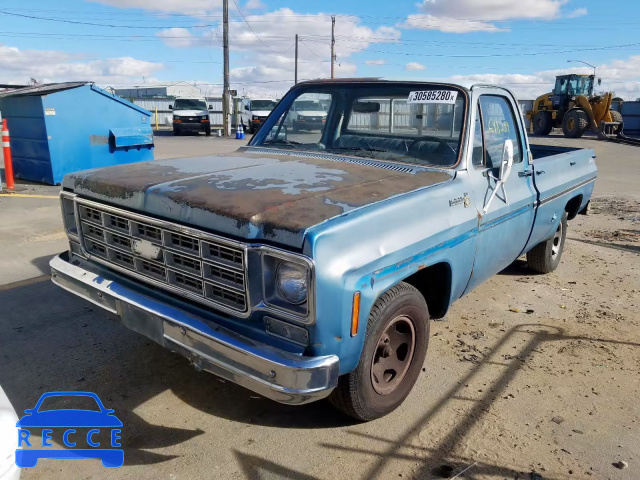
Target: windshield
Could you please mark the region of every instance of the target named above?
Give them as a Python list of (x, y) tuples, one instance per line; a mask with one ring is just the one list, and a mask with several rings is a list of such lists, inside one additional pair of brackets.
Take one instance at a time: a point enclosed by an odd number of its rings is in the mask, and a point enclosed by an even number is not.
[(271, 111), (276, 106), (276, 102), (271, 100), (253, 100), (251, 103), (251, 109), (257, 111)]
[(587, 76), (572, 76), (568, 77), (561, 77), (556, 80), (556, 84), (555, 93), (559, 95), (567, 94), (571, 96), (590, 96), (593, 88), (593, 77)]
[(309, 110), (322, 111), (323, 109), (321, 105), (317, 102), (311, 101), (296, 101), (295, 104), (295, 109), (299, 111), (305, 110)]
[[(258, 146), (363, 157), (375, 160), (393, 161), (445, 168), (454, 166), (458, 163), (464, 120), (466, 113), (466, 96), (462, 90), (452, 86), (421, 83), (354, 83), (350, 84), (297, 86), (286, 95), (250, 143), (249, 146)], [(307, 109), (315, 111), (313, 115), (299, 111)]]
[(208, 110), (205, 102), (201, 100), (191, 99), (175, 99), (174, 110)]

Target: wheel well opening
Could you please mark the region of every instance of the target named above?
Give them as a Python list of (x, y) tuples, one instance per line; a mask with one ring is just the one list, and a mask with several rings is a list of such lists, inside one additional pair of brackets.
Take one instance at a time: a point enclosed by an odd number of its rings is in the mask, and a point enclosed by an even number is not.
[(403, 280), (407, 283), (418, 289), (423, 296), (429, 309), (430, 318), (443, 318), (448, 309), (450, 300), (451, 290), (451, 269), (449, 263), (439, 263), (422, 269)]
[(571, 220), (577, 216), (580, 206), (582, 202), (582, 195), (578, 195), (570, 200), (566, 205), (565, 210), (568, 214), (568, 219)]

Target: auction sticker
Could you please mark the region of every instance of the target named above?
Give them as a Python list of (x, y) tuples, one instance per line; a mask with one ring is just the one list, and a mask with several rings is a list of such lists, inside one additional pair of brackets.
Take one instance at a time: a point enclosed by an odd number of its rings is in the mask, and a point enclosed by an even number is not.
[(419, 103), (424, 104), (435, 103), (454, 104), (456, 100), (458, 92), (453, 90), (429, 90), (425, 91), (416, 91), (410, 92), (408, 99), (408, 104)]

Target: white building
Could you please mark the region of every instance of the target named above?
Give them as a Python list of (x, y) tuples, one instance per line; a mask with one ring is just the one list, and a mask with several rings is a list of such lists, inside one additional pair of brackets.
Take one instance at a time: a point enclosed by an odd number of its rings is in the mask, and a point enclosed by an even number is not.
[(177, 82), (169, 84), (145, 84), (121, 88), (114, 88), (113, 92), (117, 95), (124, 98), (143, 98), (166, 97), (200, 97), (204, 96), (202, 91), (196, 86), (187, 82)]

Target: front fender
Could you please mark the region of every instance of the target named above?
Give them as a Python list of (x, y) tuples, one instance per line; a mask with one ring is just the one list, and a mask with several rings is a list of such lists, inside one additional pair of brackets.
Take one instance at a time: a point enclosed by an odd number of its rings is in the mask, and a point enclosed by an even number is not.
[[(449, 303), (461, 295), (470, 277), (475, 253), (475, 240), (477, 233), (477, 220), (474, 209), (458, 205), (455, 218), (451, 217), (449, 200), (456, 197), (461, 187), (449, 182), (438, 186), (430, 187), (397, 197), (350, 213), (346, 216), (327, 222), (320, 228), (311, 229), (305, 238), (305, 253), (313, 257), (316, 265), (316, 322), (310, 332), (312, 342), (310, 355), (334, 354), (340, 358), (340, 374), (348, 373), (356, 367), (362, 350), (369, 312), (380, 295), (419, 270), (443, 262), (449, 265), (452, 273)], [(351, 318), (355, 291), (361, 291), (361, 300), (358, 335), (351, 337)], [(422, 216), (417, 217), (415, 212), (422, 212)], [(425, 212), (427, 201), (430, 208)]]

